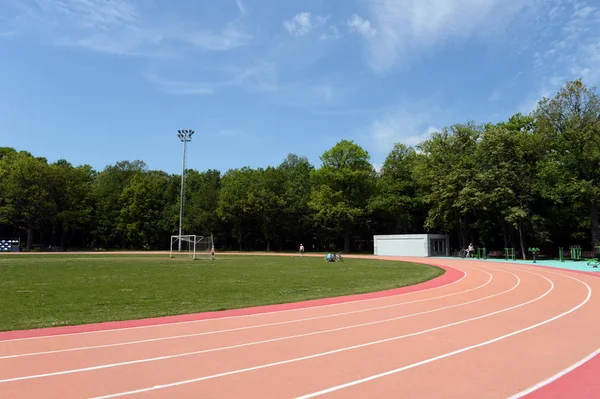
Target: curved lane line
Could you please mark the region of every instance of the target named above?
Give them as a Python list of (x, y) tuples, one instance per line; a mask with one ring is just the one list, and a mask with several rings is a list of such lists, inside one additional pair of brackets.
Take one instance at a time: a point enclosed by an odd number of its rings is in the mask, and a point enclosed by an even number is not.
[(503, 309), (479, 316), (417, 332), (366, 343), (301, 357), (240, 369), (177, 382), (129, 391), (95, 397), (92, 399), (106, 399), (151, 391), (161, 389), (184, 385), (211, 379), (267, 368), (325, 356), (333, 354), (398, 340), (405, 338), (422, 335), (430, 332), (440, 330), (473, 321), (485, 318), (524, 306), (542, 299), (555, 289), (553, 282), (543, 276), (530, 272), (550, 282), (550, 287), (546, 292), (534, 299)]
[(557, 380), (574, 370), (581, 366), (593, 358), (600, 353), (600, 348), (595, 351), (579, 361), (572, 365), (549, 378), (527, 389), (509, 397), (508, 399), (517, 399), (532, 393)]
[(587, 303), (591, 297), (592, 291), (591, 287), (586, 283), (576, 278), (566, 275), (552, 273), (572, 279), (581, 283), (586, 286), (588, 293), (585, 299), (575, 307), (558, 315), (544, 321), (510, 333), (489, 340), (438, 356), (434, 357), (382, 373), (336, 386), (323, 390), (295, 398), (296, 399), (307, 399), (333, 392), (380, 378), (394, 374), (452, 356), (474, 349), (485, 346), (536, 328), (549, 323), (565, 316), (577, 310)]
[[(48, 339), (67, 336), (115, 332), (168, 326), (222, 320), (252, 317), (312, 309), (324, 308), (359, 302), (365, 302), (400, 296), (404, 296), (448, 287), (456, 284), (466, 278), (467, 273), (451, 266), (445, 266), (421, 263), (423, 265), (443, 268), (446, 272), (450, 271), (463, 273), (462, 277), (450, 283), (445, 284), (428, 288), (424, 288), (413, 291), (381, 296), (377, 296), (371, 298), (343, 300), (345, 298), (356, 296), (363, 296), (377, 294), (377, 292), (373, 292), (362, 294), (353, 294), (346, 296), (328, 298), (324, 298), (301, 302), (295, 302), (278, 305), (262, 305), (255, 308), (259, 308), (281, 306), (291, 306), (308, 302), (337, 299), (341, 299), (340, 302), (325, 304), (318, 304), (295, 308), (275, 310), (253, 313), (192, 320), (166, 322), (154, 324), (127, 327), (123, 327), (66, 333), (60, 333), (59, 334), (3, 339), (1, 337), (5, 334), (23, 333), (37, 330), (4, 331), (0, 333), (0, 343), (8, 342), (29, 340)], [(418, 284), (401, 287), (396, 289), (380, 291), (382, 293), (409, 288), (422, 284), (427, 284), (444, 277), (444, 274), (433, 279)], [(254, 308), (237, 308), (222, 312), (235, 311), (243, 311)], [(87, 325), (67, 326), (66, 328), (79, 328)], [(395, 261), (402, 262), (402, 260), (394, 259), (381, 259), (384, 261)], [(108, 322), (103, 323), (128, 323), (132, 320), (126, 321)], [(177, 316), (171, 316), (159, 317), (158, 319), (170, 317), (188, 316), (186, 315), (179, 315)], [(51, 327), (40, 330), (62, 328), (66, 327)], [(201, 312), (200, 314), (216, 313), (214, 312)], [(140, 319), (135, 321), (143, 321), (148, 319)]]
[(0, 380), (0, 383), (3, 383), (70, 374), (84, 372), (130, 365), (177, 358), (220, 351), (245, 347), (305, 337), (334, 332), (399, 320), (440, 311), (482, 301), (494, 297), (505, 294), (514, 290), (520, 285), (521, 281), (514, 273), (502, 272), (513, 275), (517, 281), (515, 285), (505, 291), (474, 300), (462, 303), (407, 315), (370, 322), (335, 328), (327, 330), (315, 331), (307, 333), (281, 337), (271, 339), (215, 348), (183, 353), (174, 355), (170, 355), (103, 365), (77, 369), (66, 370), (58, 372), (39, 374)]
[(458, 295), (473, 291), (484, 287), (491, 283), (493, 277), (489, 272), (481, 271), (489, 276), (488, 281), (480, 286), (454, 293), (428, 298), (377, 307), (344, 312), (293, 320), (242, 327), (196, 333), (162, 337), (149, 339), (91, 346), (64, 349), (47, 351), (34, 352), (12, 355), (0, 356), (0, 360), (5, 359), (51, 354), (102, 348), (114, 347), (167, 340), (201, 336), (259, 328), (296, 323), (301, 322), (328, 318), (377, 310), (417, 303)]

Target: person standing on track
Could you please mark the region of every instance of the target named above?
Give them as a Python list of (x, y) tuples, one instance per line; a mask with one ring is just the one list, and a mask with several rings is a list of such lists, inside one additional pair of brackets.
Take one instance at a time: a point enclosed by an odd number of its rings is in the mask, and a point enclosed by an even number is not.
[(300, 245), (299, 252), (301, 257), (303, 257), (304, 251), (304, 247), (302, 243)]

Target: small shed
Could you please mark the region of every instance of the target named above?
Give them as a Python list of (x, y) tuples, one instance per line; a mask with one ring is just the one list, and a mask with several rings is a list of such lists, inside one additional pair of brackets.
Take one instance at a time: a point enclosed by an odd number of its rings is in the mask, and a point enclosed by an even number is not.
[(445, 256), (449, 256), (449, 235), (445, 234), (400, 234), (396, 235), (374, 235), (374, 254), (381, 256), (399, 256), (422, 257)]

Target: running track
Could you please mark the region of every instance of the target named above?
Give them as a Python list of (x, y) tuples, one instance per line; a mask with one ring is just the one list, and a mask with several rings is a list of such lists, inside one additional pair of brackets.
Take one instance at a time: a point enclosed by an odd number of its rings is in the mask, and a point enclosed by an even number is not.
[(528, 399), (548, 398), (599, 397), (596, 358), (577, 368), (572, 367), (600, 348), (600, 323), (598, 319), (600, 279), (584, 273), (530, 266), (489, 262), (402, 258), (406, 260), (442, 266), (449, 271), (443, 276), (419, 287), (349, 299), (345, 302), (321, 301), (310, 307), (302, 304), (243, 311), (231, 317), (198, 316), (177, 322), (167, 319), (160, 324), (82, 332), (83, 327), (37, 332), (49, 335), (21, 338), (32, 332), (0, 333), (0, 398), (314, 398), (517, 398), (525, 391)]

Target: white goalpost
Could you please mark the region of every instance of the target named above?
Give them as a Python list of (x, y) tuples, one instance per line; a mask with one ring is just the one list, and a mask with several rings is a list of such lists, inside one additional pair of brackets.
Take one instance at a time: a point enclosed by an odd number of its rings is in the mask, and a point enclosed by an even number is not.
[[(213, 259), (211, 250), (214, 244), (213, 236), (211, 235), (206, 237), (199, 235), (172, 235), (170, 245), (170, 259), (178, 255), (186, 255), (193, 260), (200, 259)], [(181, 249), (179, 249), (179, 245), (181, 242)]]

